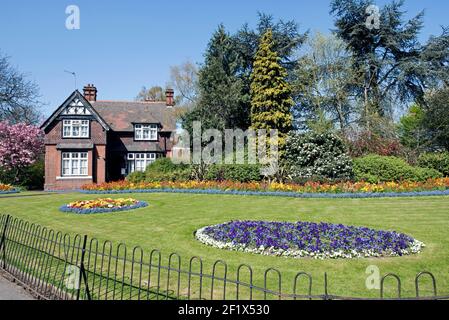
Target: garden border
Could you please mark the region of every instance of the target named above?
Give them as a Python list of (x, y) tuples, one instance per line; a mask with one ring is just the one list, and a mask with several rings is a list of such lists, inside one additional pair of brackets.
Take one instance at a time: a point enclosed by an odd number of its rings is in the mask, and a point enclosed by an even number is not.
[(11, 194), (20, 193), (21, 191), (17, 189), (11, 189), (13, 190), (5, 191), (0, 191), (0, 195)]
[(147, 202), (143, 201), (138, 201), (138, 203), (133, 205), (129, 206), (110, 208), (97, 208), (87, 209), (71, 208), (67, 206), (69, 205), (64, 205), (59, 208), (60, 211), (65, 213), (86, 214), (94, 214), (107, 213), (125, 211), (133, 210), (135, 209), (147, 207), (149, 205)]
[(445, 196), (449, 196), (449, 189), (445, 190), (406, 192), (363, 193), (303, 193), (293, 192), (271, 191), (246, 191), (230, 190), (208, 189), (188, 189), (166, 188), (162, 188), (160, 189), (144, 189), (108, 190), (77, 190), (78, 192), (88, 194), (115, 194), (138, 193), (178, 193), (201, 194), (235, 195), (252, 196), (273, 196), (299, 198), (379, 198), (390, 198), (413, 197)]

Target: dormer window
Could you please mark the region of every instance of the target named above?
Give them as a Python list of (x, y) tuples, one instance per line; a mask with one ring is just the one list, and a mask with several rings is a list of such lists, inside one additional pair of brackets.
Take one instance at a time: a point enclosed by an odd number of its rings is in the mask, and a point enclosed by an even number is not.
[(135, 124), (134, 126), (135, 136), (135, 140), (142, 141), (155, 141), (157, 140), (157, 136), (158, 126), (155, 124)]
[(89, 120), (63, 120), (63, 138), (89, 138)]

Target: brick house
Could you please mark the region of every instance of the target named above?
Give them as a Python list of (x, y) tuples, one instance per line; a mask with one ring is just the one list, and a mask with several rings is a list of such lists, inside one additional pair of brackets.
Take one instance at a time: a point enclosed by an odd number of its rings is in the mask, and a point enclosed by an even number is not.
[(166, 101), (146, 101), (142, 102), (110, 101), (103, 101), (97, 100), (97, 89), (92, 85), (86, 85), (83, 90), (83, 95), (76, 89), (64, 102), (41, 126), (45, 134), (45, 190), (59, 190), (76, 189), (87, 183), (99, 183), (123, 179), (128, 174), (135, 171), (142, 171), (158, 157), (171, 157), (174, 135), (176, 128), (175, 116), (173, 111), (174, 99), (173, 89), (166, 90)]

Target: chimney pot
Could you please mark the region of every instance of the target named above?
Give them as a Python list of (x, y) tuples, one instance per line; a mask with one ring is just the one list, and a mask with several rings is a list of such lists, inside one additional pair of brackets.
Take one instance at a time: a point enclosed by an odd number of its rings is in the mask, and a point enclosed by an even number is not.
[(165, 93), (166, 99), (166, 105), (170, 107), (174, 106), (174, 90), (172, 89), (166, 89)]
[(84, 86), (83, 91), (84, 96), (87, 101), (96, 101), (97, 99), (97, 88), (92, 84), (86, 84), (88, 85)]

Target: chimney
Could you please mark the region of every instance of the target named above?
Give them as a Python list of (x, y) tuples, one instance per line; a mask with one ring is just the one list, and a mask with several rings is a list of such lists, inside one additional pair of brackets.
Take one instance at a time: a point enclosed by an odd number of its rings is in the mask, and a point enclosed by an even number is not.
[(166, 89), (165, 93), (166, 99), (166, 104), (169, 108), (170, 107), (174, 106), (174, 90), (172, 89)]
[(85, 86), (84, 86), (83, 90), (84, 96), (87, 101), (96, 101), (97, 99), (97, 89), (93, 84), (89, 84)]

